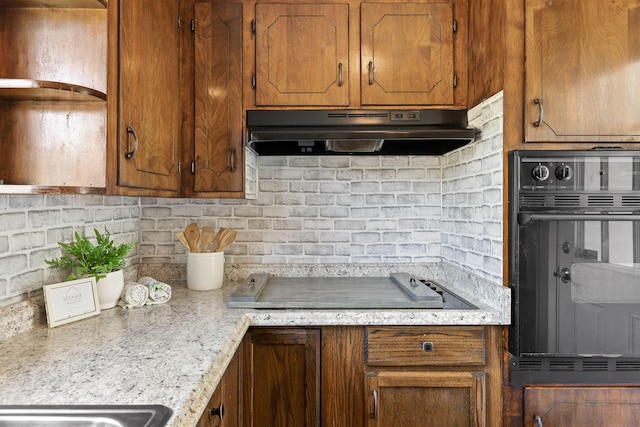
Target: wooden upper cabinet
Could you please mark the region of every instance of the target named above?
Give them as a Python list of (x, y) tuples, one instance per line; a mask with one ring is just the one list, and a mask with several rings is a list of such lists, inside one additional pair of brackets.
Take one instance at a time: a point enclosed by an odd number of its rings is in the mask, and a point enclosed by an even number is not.
[(195, 145), (194, 192), (242, 192), (244, 188), (244, 168), (242, 90), (242, 3), (195, 3)]
[(256, 4), (256, 87), (255, 100), (257, 106), (349, 106), (349, 8), (347, 4), (326, 3), (322, 4), (265, 4)]
[(453, 5), (445, 3), (361, 3), (361, 105), (450, 105), (454, 103), (453, 32)]
[(559, 142), (564, 141), (587, 142), (627, 142), (640, 141), (640, 31), (640, 3), (636, 0), (587, 0), (579, 1), (559, 0), (551, 2), (546, 0), (526, 0), (526, 59), (525, 138), (527, 142)]
[(119, 0), (119, 74), (118, 113), (118, 186), (157, 190), (162, 194), (171, 194), (179, 191), (178, 154), (180, 129), (179, 68), (179, 1), (137, 0), (133, 1)]

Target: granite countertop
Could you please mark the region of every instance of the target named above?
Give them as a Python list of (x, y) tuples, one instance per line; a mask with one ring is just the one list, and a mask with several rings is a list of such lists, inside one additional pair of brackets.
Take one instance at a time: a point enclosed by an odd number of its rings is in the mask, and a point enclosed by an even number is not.
[(497, 289), (501, 297), (493, 304), (472, 293), (460, 293), (477, 306), (478, 310), (270, 310), (228, 309), (227, 299), (239, 283), (228, 283), (221, 289), (209, 291), (192, 291), (181, 285), (172, 284), (173, 296), (169, 303), (132, 309), (115, 308), (103, 311), (100, 315), (50, 329), (43, 324), (0, 342), (0, 404), (8, 405), (29, 404), (161, 404), (171, 408), (173, 413), (168, 426), (191, 426), (195, 425), (249, 326), (379, 325), (478, 324), (509, 324), (509, 298), (507, 289)]

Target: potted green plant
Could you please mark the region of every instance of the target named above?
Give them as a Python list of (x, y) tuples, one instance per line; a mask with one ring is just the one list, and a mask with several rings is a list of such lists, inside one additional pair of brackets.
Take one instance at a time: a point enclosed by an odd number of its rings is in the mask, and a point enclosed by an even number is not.
[(103, 234), (94, 228), (95, 244), (83, 233), (75, 232), (75, 240), (70, 243), (58, 242), (59, 246), (67, 253), (59, 258), (44, 261), (49, 265), (63, 269), (71, 272), (65, 280), (73, 280), (84, 277), (95, 277), (97, 282), (98, 294), (101, 309), (111, 308), (116, 306), (124, 287), (124, 277), (122, 269), (125, 265), (125, 257), (136, 244), (136, 242), (125, 244), (115, 245), (107, 228)]

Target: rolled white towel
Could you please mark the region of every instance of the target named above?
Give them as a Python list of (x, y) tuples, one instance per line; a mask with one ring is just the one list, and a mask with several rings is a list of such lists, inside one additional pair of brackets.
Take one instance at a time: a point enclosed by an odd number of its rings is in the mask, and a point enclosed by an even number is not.
[(170, 300), (172, 291), (169, 285), (147, 276), (140, 278), (138, 282), (148, 287), (149, 295), (146, 304), (149, 305), (165, 303)]
[(127, 281), (121, 297), (119, 301), (118, 305), (125, 308), (141, 307), (146, 304), (149, 296), (149, 290), (147, 286), (142, 284), (131, 281)]

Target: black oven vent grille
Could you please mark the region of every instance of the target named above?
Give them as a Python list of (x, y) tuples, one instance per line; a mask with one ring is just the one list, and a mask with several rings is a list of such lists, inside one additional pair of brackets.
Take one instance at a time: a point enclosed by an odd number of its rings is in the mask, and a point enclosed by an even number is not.
[(610, 207), (614, 206), (614, 197), (610, 195), (593, 195), (588, 197), (588, 206), (599, 207)]
[(621, 209), (640, 209), (640, 194), (621, 193), (613, 194), (567, 194), (563, 193), (549, 194), (543, 194), (539, 193), (520, 193), (519, 198), (519, 205), (520, 209), (548, 209), (550, 208), (563, 209), (573, 208), (578, 209), (600, 208)]
[(555, 372), (640, 372), (640, 360), (628, 360), (585, 358), (541, 358), (539, 359), (519, 359), (516, 364), (512, 365), (515, 370), (522, 371)]

